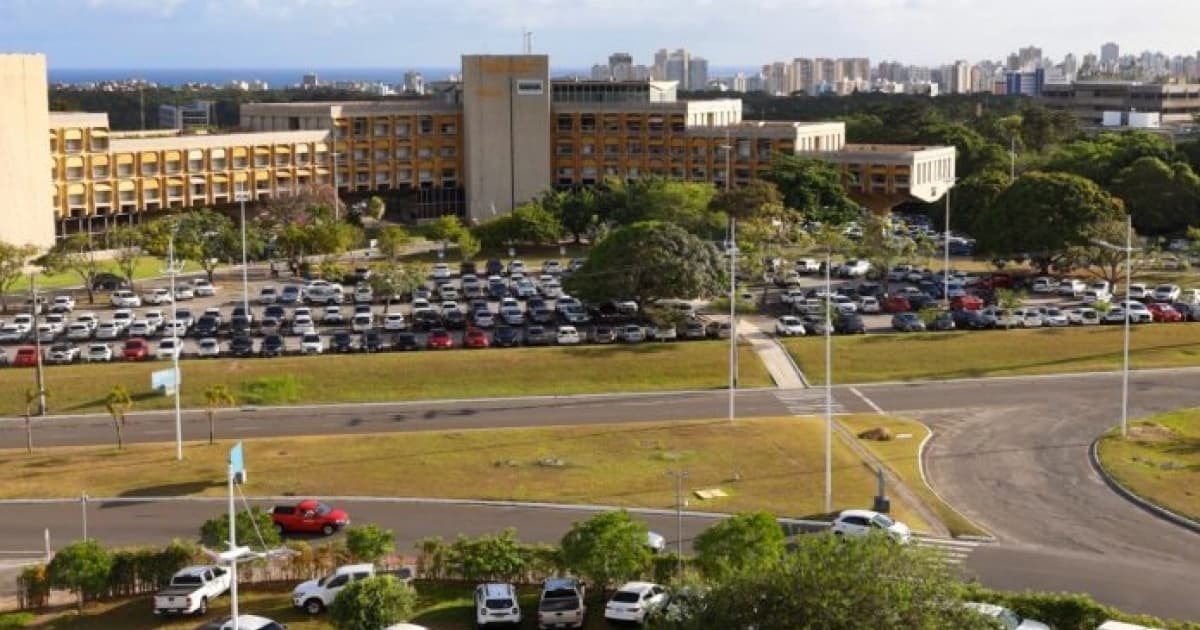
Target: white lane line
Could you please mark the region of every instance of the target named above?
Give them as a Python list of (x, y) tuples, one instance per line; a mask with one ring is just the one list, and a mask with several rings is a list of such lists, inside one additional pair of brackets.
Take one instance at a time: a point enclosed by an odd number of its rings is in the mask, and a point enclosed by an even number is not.
[(884, 411), (874, 402), (858, 390), (857, 387), (849, 387), (849, 390), (864, 402), (876, 413), (880, 415), (884, 415)]

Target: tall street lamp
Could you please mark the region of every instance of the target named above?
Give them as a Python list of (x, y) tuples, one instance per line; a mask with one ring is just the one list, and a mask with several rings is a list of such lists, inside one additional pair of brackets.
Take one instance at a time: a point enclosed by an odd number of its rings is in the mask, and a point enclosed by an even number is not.
[[(729, 381), (728, 418), (731, 423), (735, 417), (736, 380), (737, 372), (737, 344), (736, 315), (736, 259), (737, 255), (736, 236), (736, 220), (731, 214), (729, 222), (729, 240), (727, 250), (730, 259), (729, 318), (730, 316)], [(731, 184), (731, 155), (733, 147), (729, 139), (729, 133), (726, 132), (726, 143), (717, 147), (725, 153), (725, 174), (724, 189), (727, 194)]]
[(171, 324), (173, 347), (173, 380), (175, 401), (176, 457), (181, 462), (183, 458), (182, 443), (181, 400), (181, 377), (179, 361), (181, 352), (178, 328), (176, 289), (176, 277), (181, 269), (182, 265), (176, 262), (174, 255), (175, 250), (174, 246), (178, 225), (171, 231), (168, 242), (168, 263), (165, 271), (170, 277), (171, 308), (172, 318)]
[(36, 369), (35, 375), (37, 391), (37, 416), (45, 416), (47, 411), (46, 404), (46, 391), (44, 381), (44, 369), (39, 329), (39, 315), (41, 306), (36, 286), (36, 273), (30, 273), (31, 310), (32, 314), (32, 333), (34, 338)]
[(950, 255), (950, 240), (951, 236), (950, 225), (950, 215), (951, 209), (950, 198), (951, 190), (954, 184), (954, 179), (945, 181), (947, 187), (945, 195), (945, 210), (943, 240), (944, 250), (943, 285), (943, 296), (946, 301), (947, 307), (949, 309), (950, 299), (948, 291), (950, 276), (950, 267), (949, 263)]
[(245, 189), (246, 183), (242, 182), (237, 193), (237, 197), (240, 203), (242, 266), (243, 294), (243, 308), (247, 317), (249, 316), (248, 297), (248, 277), (247, 254), (247, 238), (245, 205), (248, 192)]
[(1127, 216), (1126, 227), (1126, 243), (1124, 248), (1102, 240), (1094, 239), (1090, 242), (1096, 245), (1114, 251), (1125, 252), (1125, 302), (1122, 308), (1124, 319), (1123, 361), (1121, 428), (1122, 438), (1127, 437), (1130, 363), (1130, 290), (1132, 257), (1133, 253), (1131, 216)]
[(831, 272), (831, 255), (832, 246), (826, 246), (825, 276), (825, 412), (825, 513), (832, 513), (832, 376), (831, 361), (832, 353)]

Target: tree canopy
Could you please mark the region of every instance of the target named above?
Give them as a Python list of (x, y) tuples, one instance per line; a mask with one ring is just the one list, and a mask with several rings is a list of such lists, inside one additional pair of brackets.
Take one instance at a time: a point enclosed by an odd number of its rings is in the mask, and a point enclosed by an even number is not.
[(561, 227), (557, 218), (539, 202), (533, 201), (519, 206), (511, 212), (495, 218), (475, 227), (472, 231), (484, 247), (498, 248), (508, 243), (531, 244), (539, 245), (558, 243), (561, 233)]
[(1135, 228), (1140, 232), (1151, 234), (1182, 233), (1190, 225), (1200, 225), (1200, 179), (1188, 164), (1181, 162), (1169, 164), (1157, 157), (1145, 156), (1139, 158), (1118, 172), (1113, 179), (1110, 189), (1114, 195), (1121, 198), (1132, 217)]
[(81, 607), (85, 597), (98, 595), (104, 592), (113, 563), (112, 555), (93, 539), (73, 542), (57, 551), (47, 568), (47, 577), (52, 586), (77, 592), (79, 606)]
[(716, 191), (710, 184), (672, 181), (664, 178), (653, 177), (628, 181), (617, 179), (606, 180), (596, 202), (596, 208), (601, 219), (615, 226), (626, 226), (645, 221), (660, 221), (673, 224), (702, 237), (710, 237), (724, 232), (726, 220), (723, 214), (711, 211), (710, 204)]
[(776, 186), (785, 206), (794, 210), (805, 220), (840, 225), (857, 218), (860, 212), (859, 206), (850, 199), (842, 185), (840, 168), (823, 161), (791, 155), (781, 154), (774, 158), (764, 178)]
[(390, 575), (378, 575), (364, 579), (353, 581), (339, 592), (330, 609), (330, 620), (337, 630), (378, 630), (408, 620), (414, 613), (417, 602), (417, 593), (411, 586)]
[(649, 568), (651, 561), (651, 552), (647, 544), (648, 531), (645, 523), (634, 519), (625, 510), (597, 514), (586, 521), (576, 522), (560, 542), (566, 566), (602, 588), (606, 588), (617, 582), (636, 578)]
[(746, 571), (756, 571), (771, 567), (781, 559), (785, 551), (785, 537), (782, 529), (773, 515), (763, 512), (736, 515), (721, 521), (701, 533), (695, 540), (696, 563), (707, 578), (721, 579)]

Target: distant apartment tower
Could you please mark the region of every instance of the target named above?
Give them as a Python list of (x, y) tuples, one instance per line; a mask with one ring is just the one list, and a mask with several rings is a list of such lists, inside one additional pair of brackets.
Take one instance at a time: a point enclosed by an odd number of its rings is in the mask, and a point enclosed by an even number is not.
[(215, 125), (214, 101), (198, 100), (189, 104), (179, 105), (159, 105), (159, 128), (181, 130), (203, 128)]
[(1028, 72), (1009, 72), (1006, 76), (1006, 93), (1009, 95), (1016, 95), (1036, 97), (1040, 97), (1045, 83), (1045, 70), (1040, 68), (1036, 70)]
[(1119, 58), (1120, 49), (1118, 44), (1113, 42), (1109, 42), (1101, 45), (1100, 63), (1107, 65), (1116, 63)]
[(842, 78), (857, 81), (868, 81), (870, 78), (870, 62), (868, 58), (845, 58), (837, 60), (841, 69)]
[(666, 61), (665, 76), (666, 80), (670, 80), (677, 81), (679, 89), (684, 90), (688, 89), (690, 54), (684, 49), (679, 49), (669, 55)]
[(628, 81), (633, 79), (633, 58), (629, 53), (617, 52), (609, 56), (608, 63), (609, 76), (614, 80), (619, 81)]
[(763, 90), (772, 95), (787, 95), (796, 90), (793, 71), (794, 63), (777, 62), (762, 66)]
[(816, 67), (815, 80), (817, 84), (836, 84), (842, 77), (840, 64), (838, 64), (836, 59), (824, 58), (817, 58), (814, 61)]
[(312, 89), (317, 88), (320, 84), (318, 75), (315, 73), (308, 73), (303, 75), (302, 74), (301, 87), (305, 89)]
[(948, 85), (950, 93), (959, 94), (969, 93), (971, 90), (971, 66), (966, 60), (960, 60), (955, 62), (951, 69)]
[(659, 49), (654, 56), (654, 64), (652, 68), (652, 79), (661, 81), (667, 79), (666, 68), (669, 55), (667, 49)]
[(422, 95), (426, 94), (426, 86), (425, 81), (421, 73), (416, 71), (407, 71), (404, 76), (404, 91), (409, 94)]
[(690, 59), (689, 65), (687, 87), (688, 90), (703, 90), (707, 89), (708, 83), (708, 63), (706, 59), (701, 57), (694, 57)]
[(609, 66), (602, 64), (595, 64), (591, 67), (590, 78), (595, 81), (608, 81), (612, 79), (612, 74), (611, 69)]

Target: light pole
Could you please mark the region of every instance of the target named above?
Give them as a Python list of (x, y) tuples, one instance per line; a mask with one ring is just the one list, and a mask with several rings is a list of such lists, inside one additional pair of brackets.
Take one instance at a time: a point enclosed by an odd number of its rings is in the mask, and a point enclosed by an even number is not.
[(246, 199), (245, 182), (242, 182), (239, 188), (238, 197), (240, 202), (242, 265), (243, 295), (243, 308), (247, 317), (249, 316), (248, 299), (248, 278), (246, 216), (245, 209)]
[(182, 266), (177, 264), (174, 257), (174, 244), (178, 229), (177, 225), (171, 232), (168, 241), (168, 262), (167, 267), (164, 271), (170, 275), (171, 311), (172, 315), (171, 323), (173, 346), (173, 379), (175, 402), (176, 458), (179, 462), (183, 460), (182, 441), (181, 400), (181, 375), (179, 363), (180, 351), (178, 328), (176, 293), (176, 277)]
[(1101, 240), (1093, 239), (1091, 243), (1115, 251), (1121, 251), (1125, 253), (1125, 301), (1122, 310), (1124, 316), (1123, 363), (1121, 418), (1121, 438), (1127, 438), (1130, 362), (1130, 292), (1132, 256), (1133, 252), (1132, 243), (1132, 231), (1131, 216), (1127, 216), (1126, 229), (1126, 244), (1124, 248)]
[(675, 479), (676, 483), (676, 501), (677, 523), (677, 579), (682, 580), (683, 572), (683, 537), (682, 528), (683, 492), (683, 480), (688, 478), (688, 470), (669, 471), (667, 474)]
[[(736, 289), (736, 259), (737, 255), (736, 236), (736, 220), (731, 214), (729, 224), (729, 241), (727, 250), (730, 260), (730, 284), (729, 295), (730, 309), (729, 313), (730, 319), (729, 376), (728, 420), (732, 423), (735, 418), (736, 378), (737, 374)], [(717, 147), (725, 152), (725, 175), (724, 188), (726, 193), (730, 191), (731, 179), (731, 156), (732, 148), (727, 131), (726, 138), (726, 143)]]
[(825, 280), (825, 426), (825, 513), (832, 513), (832, 377), (831, 360), (832, 354), (831, 335), (832, 331), (831, 296), (831, 246), (826, 246)]
[(37, 389), (38, 416), (45, 416), (47, 411), (46, 406), (46, 392), (44, 382), (44, 370), (40, 336), (38, 328), (40, 306), (36, 286), (36, 273), (30, 273), (30, 281), (32, 324), (31, 328), (35, 343), (36, 364), (35, 381)]
[(950, 198), (951, 190), (953, 186), (953, 179), (946, 182), (947, 186), (945, 197), (945, 213), (943, 238), (944, 242), (943, 294), (948, 310), (950, 303), (950, 298), (948, 291), (950, 272), (949, 260), (950, 256), (950, 211), (951, 213)]

